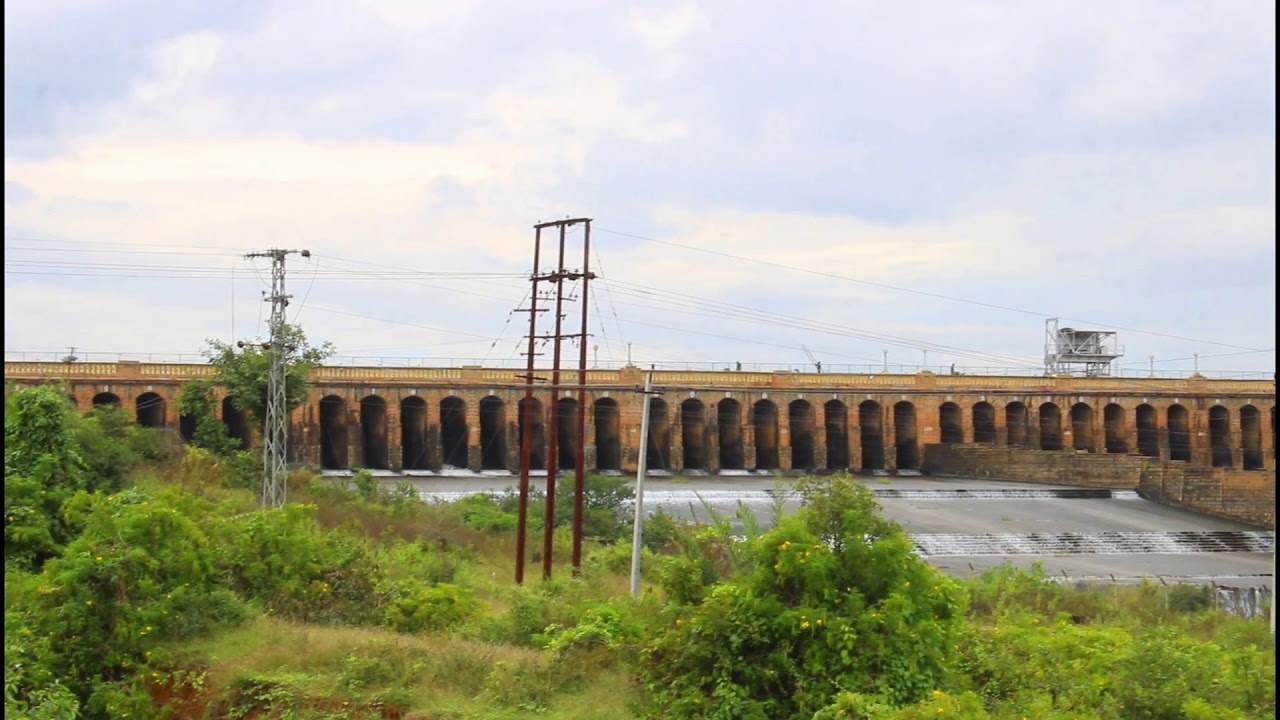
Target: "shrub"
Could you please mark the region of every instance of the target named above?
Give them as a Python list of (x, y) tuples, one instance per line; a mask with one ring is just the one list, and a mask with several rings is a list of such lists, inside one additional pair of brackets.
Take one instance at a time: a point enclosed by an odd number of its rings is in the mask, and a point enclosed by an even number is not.
[(431, 546), (424, 542), (393, 542), (377, 549), (373, 557), (379, 569), (379, 575), (383, 582), (399, 582), (406, 581), (431, 585), (453, 582), (467, 552), (448, 547)]
[(181, 415), (195, 419), (195, 429), (189, 441), (190, 445), (205, 449), (220, 457), (229, 457), (240, 449), (240, 442), (229, 435), (226, 424), (217, 415), (218, 402), (215, 397), (213, 385), (208, 379), (193, 379), (183, 385), (180, 392), (179, 406)]
[(82, 535), (68, 545), (63, 556), (45, 564), (39, 601), (38, 630), (49, 638), (53, 667), (98, 716), (113, 715), (93, 695), (103, 681), (123, 679), (147, 663), (146, 651), (164, 639), (189, 639), (219, 625), (240, 623), (244, 616), (243, 606), (226, 590), (217, 585), (215, 546), (197, 523), (165, 500), (136, 490), (128, 490), (116, 495), (90, 498)]
[(517, 526), (517, 515), (503, 508), (497, 498), (485, 493), (478, 493), (463, 497), (456, 501), (455, 505), (461, 511), (464, 522), (469, 526), (477, 530), (488, 532), (506, 532), (515, 530)]
[(479, 613), (481, 606), (469, 590), (452, 584), (443, 583), (434, 586), (418, 585), (403, 589), (389, 600), (384, 611), (384, 621), (388, 627), (400, 632), (414, 633), (426, 631), (436, 632), (451, 629), (471, 620)]
[(1209, 586), (1199, 585), (1177, 584), (1167, 589), (1168, 608), (1172, 611), (1183, 613), (1192, 613), (1201, 612), (1212, 607), (1214, 602), (1213, 591)]
[(379, 497), (379, 489), (377, 480), (368, 469), (362, 468), (355, 473), (352, 482), (356, 495), (362, 499), (368, 501), (376, 501)]
[[(632, 558), (632, 547), (629, 542), (597, 546), (592, 548), (585, 558), (584, 565), (588, 574), (605, 573), (619, 575), (629, 575)], [(641, 550), (641, 569), (652, 572), (659, 558), (642, 545)]]
[(323, 532), (314, 519), (315, 506), (291, 504), (281, 508), (257, 512), (237, 520), (227, 561), (232, 587), (244, 597), (262, 602), (270, 612), (294, 619), (320, 623), (375, 624), (380, 616), (379, 599), (375, 590), (378, 579), (377, 569), (361, 540), (343, 531)]
[(676, 540), (679, 529), (677, 521), (660, 506), (642, 524), (642, 543), (644, 547), (653, 552), (662, 552), (668, 549)]
[(37, 569), (48, 559), (57, 555), (78, 530), (62, 516), (62, 506), (73, 495), (89, 486), (90, 473), (81, 453), (71, 412), (62, 387), (49, 385), (15, 391), (6, 396), (5, 431), (5, 562), (7, 568)]
[[(89, 410), (77, 424), (75, 432), (79, 453), (84, 459), (87, 470), (86, 489), (114, 492), (123, 487), (127, 476), (143, 459), (135, 449), (139, 445), (147, 445), (146, 438), (150, 438), (150, 444), (154, 446), (154, 436), (130, 425), (130, 418), (125, 410), (111, 406), (99, 406)], [(138, 437), (143, 437), (144, 441), (139, 444)]]
[(49, 643), (47, 637), (34, 633), (27, 617), (20, 613), (7, 611), (5, 615), (5, 716), (22, 720), (72, 720), (80, 715), (80, 703), (75, 694), (62, 683), (48, 665)]
[(713, 586), (698, 605), (672, 608), (645, 646), (639, 668), (658, 716), (673, 718), (745, 717), (808, 717), (829, 705), (841, 690), (878, 695), (897, 705), (918, 701), (943, 681), (964, 610), (964, 595), (959, 585), (919, 559), (899, 526), (878, 516), (871, 493), (846, 477), (836, 476), (827, 482), (811, 481), (800, 484), (804, 507), (756, 540), (743, 543), (754, 557), (754, 570)]
[(586, 606), (573, 627), (563, 627), (553, 624), (535, 638), (538, 642), (561, 658), (589, 656), (597, 667), (610, 664), (617, 655), (632, 647), (641, 634), (641, 625), (628, 619), (628, 612), (619, 606), (608, 602)]
[[(629, 507), (634, 494), (625, 478), (588, 473), (584, 478), (583, 495), (583, 535), (612, 543), (624, 536), (629, 528)], [(573, 499), (574, 487), (571, 479), (565, 478), (556, 488), (554, 525), (558, 528), (571, 525), (573, 517)], [(536, 488), (531, 488), (528, 500), (528, 518), (544, 518), (546, 503), (545, 493)], [(518, 506), (518, 496), (513, 490), (495, 498), (496, 505), (504, 512), (511, 515), (511, 529), (515, 525)], [(464, 500), (477, 503), (478, 508), (483, 501), (472, 501)]]

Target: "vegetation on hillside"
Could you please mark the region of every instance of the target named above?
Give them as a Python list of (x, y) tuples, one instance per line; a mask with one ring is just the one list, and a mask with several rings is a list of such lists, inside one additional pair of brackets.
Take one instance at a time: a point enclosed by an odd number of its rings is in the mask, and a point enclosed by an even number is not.
[[(1274, 702), (1274, 643), (1265, 622), (1226, 617), (1197, 588), (1079, 591), (1007, 566), (967, 582), (949, 578), (917, 558), (899, 526), (879, 516), (872, 495), (850, 477), (802, 480), (803, 508), (764, 527), (749, 513), (692, 524), (659, 512), (644, 532), (644, 591), (638, 600), (627, 593), (629, 490), (619, 478), (590, 477), (589, 547), (579, 578), (567, 566), (569, 533), (558, 533), (554, 581), (511, 582), (513, 498), (478, 494), (453, 503), (423, 503), (409, 487), (385, 488), (363, 473), (349, 487), (303, 472), (291, 477), (288, 507), (259, 511), (240, 453), (215, 424), (197, 425), (197, 439), (177, 458), (116, 410), (72, 411), (63, 388), (49, 386), (6, 393), (5, 712), (13, 717), (46, 720), (70, 718), (435, 718), (907, 719), (1272, 718)], [(181, 402), (200, 419), (213, 417), (209, 388), (193, 384)]]

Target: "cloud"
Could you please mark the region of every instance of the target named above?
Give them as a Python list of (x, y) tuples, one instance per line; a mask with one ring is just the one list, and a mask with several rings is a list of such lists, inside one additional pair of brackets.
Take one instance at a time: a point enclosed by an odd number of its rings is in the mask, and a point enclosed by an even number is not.
[[(613, 358), (625, 357), (626, 341), (656, 357), (790, 361), (802, 343), (835, 357), (880, 357), (878, 334), (909, 338), (893, 354), (913, 358), (925, 347), (955, 346), (964, 361), (1037, 355), (1044, 313), (1251, 347), (1274, 344), (1274, 9), (1247, 2), (1198, 3), (797, 3), (786, 8), (723, 2), (650, 4), (333, 2), (272, 1), (221, 6), (176, 3), (156, 12), (134, 2), (6, 4), (6, 252), (27, 264), (6, 266), (6, 287), (78, 300), (6, 311), (6, 346), (79, 342), (119, 349), (118, 340), (180, 349), (218, 332), (253, 333), (260, 304), (244, 250), (274, 245), (310, 248), (319, 263), (302, 318), (345, 347), (439, 354), (494, 348), (492, 337), (522, 333), (512, 312), (527, 289), (533, 222), (581, 214), (597, 219), (593, 261), (607, 277), (591, 302), (597, 343)], [(216, 265), (215, 278), (196, 282), (68, 275), (65, 252), (32, 249), (31, 237), (76, 242), (90, 264), (142, 266)], [(375, 281), (336, 272), (358, 268), (512, 273), (463, 281)], [(811, 318), (843, 328), (835, 332), (734, 318), (715, 302)], [(1219, 347), (1127, 331), (1127, 345), (1170, 357)], [(1271, 367), (1273, 353), (1222, 360), (1247, 367)], [(809, 268), (866, 282), (788, 272), (777, 265)], [(123, 335), (110, 330), (123, 316), (143, 328)], [(102, 243), (132, 243), (133, 254), (104, 253)], [(689, 247), (776, 263), (747, 263)], [(50, 276), (20, 275), (43, 263)], [(305, 263), (290, 283), (309, 283)]]

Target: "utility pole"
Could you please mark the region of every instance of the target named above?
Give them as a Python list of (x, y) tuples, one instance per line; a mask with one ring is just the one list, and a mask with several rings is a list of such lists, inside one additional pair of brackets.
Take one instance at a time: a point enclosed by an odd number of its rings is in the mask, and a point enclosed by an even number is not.
[[(559, 244), (558, 269), (554, 278), (556, 298), (554, 316), (554, 332), (551, 340), (553, 348), (552, 376), (548, 406), (553, 412), (548, 435), (547, 468), (543, 544), (543, 578), (551, 578), (555, 516), (556, 483), (559, 466), (558, 447), (558, 418), (553, 414), (558, 404), (561, 366), (563, 306), (564, 298), (564, 280), (567, 274), (564, 267), (566, 234), (567, 226), (559, 225)], [(583, 409), (579, 407), (577, 412), (582, 413)]]
[[(553, 342), (549, 408), (553, 417), (548, 434), (546, 504), (544, 523), (542, 565), (544, 579), (550, 579), (553, 562), (556, 482), (560, 463), (558, 403), (561, 376), (562, 340), (573, 337), (579, 342), (578, 393), (576, 424), (572, 563), (575, 575), (579, 572), (581, 561), (583, 498), (585, 475), (585, 422), (589, 281), (596, 277), (589, 269), (590, 235), (590, 218), (578, 218), (536, 224), (535, 229), (534, 266), (533, 270), (528, 343), (525, 406), (521, 436), (519, 501), (518, 505), (515, 580), (523, 584), (528, 524), (528, 503), (533, 417), (533, 383), (547, 378), (535, 377), (536, 340), (544, 340)], [(582, 280), (580, 333), (563, 333), (563, 311), (564, 295), (564, 280)], [(539, 283), (551, 283), (554, 287), (554, 332), (548, 335), (539, 335), (537, 327), (538, 313), (546, 310), (537, 306)], [(582, 269), (572, 271), (566, 267), (566, 235), (569, 228), (580, 224), (584, 226)], [(544, 273), (539, 269), (542, 252), (543, 230), (558, 229), (558, 264), (556, 270)]]
[(285, 258), (291, 254), (298, 254), (302, 257), (310, 258), (310, 250), (272, 249), (266, 251), (247, 253), (246, 258), (271, 258), (272, 291), (264, 300), (271, 303), (269, 351), (270, 355), (263, 455), (264, 477), (259, 504), (264, 508), (277, 508), (285, 505), (287, 489), (287, 437), (288, 433), (287, 376), (287, 353), (292, 349), (285, 346), (286, 310), (290, 296), (285, 292)]
[(539, 379), (534, 375), (537, 337), (536, 330), (539, 273), (541, 242), (541, 227), (536, 229), (533, 269), (531, 277), (532, 286), (529, 306), (530, 324), (527, 353), (527, 373), (523, 377), (526, 385), (525, 400), (522, 415), (521, 443), (517, 521), (515, 582), (523, 584), (526, 547), (528, 505), (531, 457), (531, 442), (532, 426), (535, 419), (533, 413), (533, 383)]
[(644, 481), (647, 468), (650, 410), (650, 402), (652, 391), (652, 371), (646, 371), (644, 389), (642, 393), (643, 403), (636, 486), (630, 578), (630, 589), (633, 597), (639, 597), (641, 545), (643, 518), (643, 493)]
[(589, 311), (588, 297), (590, 281), (596, 277), (590, 270), (591, 219), (583, 219), (583, 254), (581, 272), (582, 285), (580, 314), (579, 355), (575, 452), (575, 476), (571, 558), (574, 575), (580, 574), (582, 555), (585, 479), (585, 420), (587, 393), (587, 351)]

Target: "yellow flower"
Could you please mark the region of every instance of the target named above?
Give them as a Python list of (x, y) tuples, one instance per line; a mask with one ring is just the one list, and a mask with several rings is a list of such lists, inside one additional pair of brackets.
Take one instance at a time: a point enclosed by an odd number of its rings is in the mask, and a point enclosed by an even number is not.
[(810, 623), (806, 620), (801, 623), (801, 628), (803, 629), (807, 629), (810, 627)]

